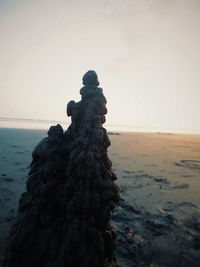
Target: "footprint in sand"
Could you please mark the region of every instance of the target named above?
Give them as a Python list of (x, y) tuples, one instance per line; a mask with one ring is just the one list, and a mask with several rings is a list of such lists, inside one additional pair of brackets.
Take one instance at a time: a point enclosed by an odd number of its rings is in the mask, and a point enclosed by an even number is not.
[(182, 177), (187, 178), (194, 177), (196, 175), (181, 175)]
[(179, 162), (175, 162), (175, 165), (183, 167), (186, 167), (192, 169), (200, 170), (200, 161), (198, 160), (182, 160)]
[(14, 178), (4, 177), (4, 178), (0, 180), (3, 182), (13, 182), (14, 180)]
[(15, 162), (14, 164), (17, 166), (21, 164), (20, 162)]
[(178, 184), (180, 185), (176, 185), (171, 188), (175, 189), (188, 189), (189, 188), (189, 184)]

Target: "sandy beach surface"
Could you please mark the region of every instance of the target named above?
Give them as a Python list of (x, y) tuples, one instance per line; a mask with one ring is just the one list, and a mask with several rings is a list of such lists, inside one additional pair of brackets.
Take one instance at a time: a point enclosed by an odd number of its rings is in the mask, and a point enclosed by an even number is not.
[[(200, 266), (200, 141), (200, 135), (194, 135), (154, 133), (121, 133), (110, 135), (112, 145), (109, 149), (109, 156), (113, 163), (113, 168), (118, 178), (117, 183), (120, 188), (121, 200), (112, 218), (112, 224), (118, 236), (117, 241), (117, 252), (118, 262), (124, 267), (144, 266), (155, 267), (175, 267)], [(24, 191), (30, 163), (32, 150), (39, 141), (46, 136), (46, 130), (6, 129), (0, 128), (0, 267), (3, 260), (3, 255), (11, 225), (17, 213), (18, 202), (21, 195)]]

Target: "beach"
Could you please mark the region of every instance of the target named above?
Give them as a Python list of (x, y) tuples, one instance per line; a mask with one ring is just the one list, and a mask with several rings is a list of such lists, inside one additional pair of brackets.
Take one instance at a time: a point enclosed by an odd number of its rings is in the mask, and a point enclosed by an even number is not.
[[(123, 267), (144, 266), (154, 267), (175, 266), (185, 267), (190, 266), (200, 266), (200, 173), (200, 135), (161, 133), (114, 133), (110, 134), (111, 146), (108, 151), (109, 157), (113, 163), (113, 169), (118, 178), (117, 183), (120, 189), (121, 200), (112, 217), (112, 223), (117, 236), (117, 255), (118, 261)], [(18, 202), (22, 193), (26, 190), (25, 186), (31, 161), (31, 154), (34, 147), (42, 138), (46, 137), (47, 130), (33, 130), (0, 128), (0, 264), (2, 264), (4, 251), (8, 237), (9, 231), (17, 213)]]

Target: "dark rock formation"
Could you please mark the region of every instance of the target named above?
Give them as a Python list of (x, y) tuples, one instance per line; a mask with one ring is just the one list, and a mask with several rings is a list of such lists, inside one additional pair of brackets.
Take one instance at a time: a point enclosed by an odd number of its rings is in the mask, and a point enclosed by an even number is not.
[(67, 115), (71, 117), (72, 123), (65, 133), (60, 125), (52, 126), (48, 132), (48, 137), (44, 138), (36, 147), (33, 152), (33, 158), (27, 182), (27, 192), (23, 193), (19, 203), (19, 210), (17, 219), (11, 230), (9, 242), (3, 267), (104, 267), (112, 267), (117, 266), (115, 255), (115, 242), (116, 236), (112, 229), (110, 222), (111, 215), (119, 198), (118, 188), (114, 182), (116, 177), (111, 168), (112, 164), (107, 155), (107, 149), (110, 143), (106, 130), (101, 126), (105, 122), (106, 106), (106, 99), (103, 94), (102, 89), (98, 87), (99, 83), (96, 73), (89, 70), (83, 77), (84, 87), (80, 90), (81, 102), (70, 101), (67, 106)]

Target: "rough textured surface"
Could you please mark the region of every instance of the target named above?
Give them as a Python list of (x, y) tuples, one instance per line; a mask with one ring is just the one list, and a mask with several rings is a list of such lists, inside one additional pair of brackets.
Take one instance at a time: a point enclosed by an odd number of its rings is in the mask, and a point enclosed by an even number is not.
[(77, 103), (71, 100), (67, 106), (67, 115), (71, 116), (72, 122), (65, 134), (60, 124), (49, 129), (48, 136), (37, 145), (33, 152), (33, 159), (27, 182), (27, 192), (23, 193), (19, 203), (19, 209), (18, 216), (11, 230), (9, 242), (3, 267), (60, 267), (91, 266), (95, 267), (106, 266), (117, 266), (115, 255), (115, 244), (116, 236), (112, 229), (110, 222), (111, 215), (119, 198), (118, 188), (114, 182), (116, 177), (111, 168), (112, 164), (107, 155), (107, 148), (110, 144), (106, 130), (101, 126), (105, 122), (106, 106), (106, 100), (101, 89), (95, 71), (89, 71), (84, 75), (83, 80), (84, 87), (80, 91), (82, 100)]

